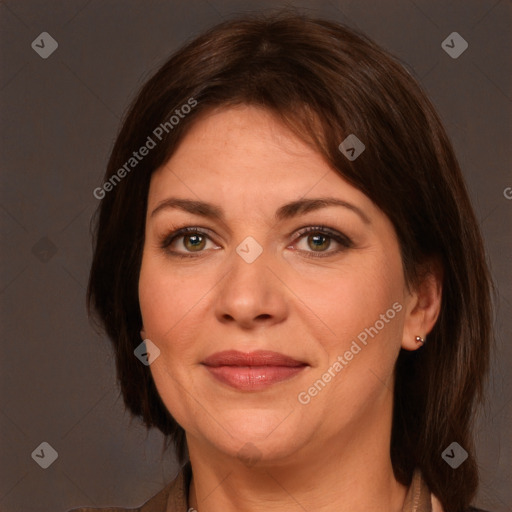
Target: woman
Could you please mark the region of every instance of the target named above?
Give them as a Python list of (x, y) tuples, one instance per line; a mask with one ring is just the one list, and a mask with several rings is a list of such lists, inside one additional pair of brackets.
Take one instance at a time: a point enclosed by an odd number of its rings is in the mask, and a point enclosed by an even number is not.
[(396, 60), (363, 35), (339, 24), (292, 14), (271, 17), (244, 17), (220, 24), (175, 53), (144, 86), (127, 115), (112, 152), (104, 183), (93, 192), (101, 200), (88, 294), (90, 307), (96, 312), (115, 348), (118, 375), (127, 408), (147, 425), (159, 428), (174, 444), (183, 471), (166, 488), (137, 511), (247, 511), (268, 510), (457, 512), (469, 510), (479, 484), (471, 429), (476, 404), (482, 397), (491, 346), (490, 282), (482, 240), (454, 152), (434, 108), (414, 80)]

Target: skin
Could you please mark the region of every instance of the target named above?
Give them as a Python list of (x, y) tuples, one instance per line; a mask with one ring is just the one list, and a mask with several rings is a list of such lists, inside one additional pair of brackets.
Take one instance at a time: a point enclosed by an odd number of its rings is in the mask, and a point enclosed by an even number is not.
[[(145, 240), (139, 285), (139, 297), (144, 326), (141, 335), (156, 344), (162, 353), (150, 366), (157, 389), (170, 413), (186, 431), (193, 474), (188, 503), (200, 512), (227, 511), (401, 511), (407, 489), (394, 478), (389, 452), (393, 398), (393, 369), (400, 349), (415, 350), (420, 347), (414, 336), (427, 336), (439, 314), (441, 294), (440, 277), (432, 271), (416, 289), (409, 289), (405, 281), (396, 234), (390, 221), (367, 196), (346, 182), (322, 157), (283, 126), (269, 111), (245, 106), (212, 111), (195, 123), (170, 160), (153, 174), (149, 190)], [(212, 353), (232, 348), (246, 353), (258, 349), (276, 351), (309, 364), (299, 375), (260, 391), (239, 391), (215, 380), (201, 362)], [(298, 394), (309, 389), (365, 329), (371, 326), (397, 302), (403, 307), (308, 404), (298, 403)], [(348, 207), (331, 206), (277, 222), (273, 215), (281, 205), (298, 199), (319, 197), (339, 198), (361, 209), (369, 223)], [(172, 208), (162, 208), (152, 216), (153, 210), (170, 196), (213, 203), (224, 210), (224, 222)], [(325, 225), (350, 238), (354, 244), (347, 249), (328, 236), (315, 244), (315, 233), (296, 235), (303, 227)], [(162, 249), (160, 241), (173, 230), (186, 226), (200, 228), (209, 236), (197, 239), (189, 233)], [(250, 235), (264, 250), (250, 265), (235, 250)], [(173, 258), (171, 250), (194, 257)], [(241, 456), (248, 451), (251, 461)]]

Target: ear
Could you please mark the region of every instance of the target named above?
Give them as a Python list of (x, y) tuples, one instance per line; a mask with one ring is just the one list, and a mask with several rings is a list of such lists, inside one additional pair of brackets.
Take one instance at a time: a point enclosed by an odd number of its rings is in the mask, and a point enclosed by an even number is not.
[(146, 334), (144, 328), (144, 326), (142, 326), (140, 333), (141, 339), (146, 339)]
[(437, 259), (431, 261), (424, 267), (418, 284), (410, 293), (408, 298), (404, 323), (403, 336), (401, 345), (403, 349), (412, 351), (421, 347), (424, 344), (416, 340), (417, 336), (426, 339), (436, 322), (440, 312), (442, 296), (443, 269), (439, 260)]

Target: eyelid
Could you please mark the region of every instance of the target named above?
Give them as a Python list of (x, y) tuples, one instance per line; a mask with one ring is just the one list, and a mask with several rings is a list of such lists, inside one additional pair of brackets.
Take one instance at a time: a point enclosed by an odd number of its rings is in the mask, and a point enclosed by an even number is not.
[(354, 247), (354, 244), (351, 238), (336, 229), (323, 225), (312, 225), (296, 230), (296, 236), (292, 244), (293, 245), (305, 237), (305, 235), (317, 233), (326, 236), (342, 247), (342, 249), (322, 251), (311, 251), (297, 250), (300, 252), (305, 254), (309, 257), (318, 258), (326, 257), (338, 254), (343, 251)]
[(335, 239), (338, 238), (342, 239), (345, 242), (352, 244), (352, 240), (348, 236), (334, 228), (331, 228), (325, 225), (309, 225), (292, 232), (295, 233), (297, 238), (301, 237), (309, 233), (315, 233), (317, 232), (323, 234), (328, 235)]
[[(294, 235), (292, 246), (309, 233), (319, 233), (329, 237), (337, 243), (342, 246), (342, 249), (327, 251), (311, 251), (297, 250), (302, 253), (309, 253), (310, 257), (319, 258), (337, 254), (344, 250), (354, 246), (353, 241), (346, 235), (336, 229), (323, 225), (309, 225), (302, 228), (296, 229), (287, 237)], [(179, 228), (173, 228), (171, 232), (161, 237), (159, 244), (160, 248), (164, 249), (173, 256), (182, 257), (199, 257), (205, 253), (205, 249), (196, 253), (192, 252), (181, 252), (173, 250), (172, 251), (167, 248), (176, 240), (188, 234), (197, 234), (205, 237), (209, 240), (215, 243), (211, 236), (212, 230), (198, 226), (188, 226), (190, 225)]]
[(213, 242), (211, 235), (212, 231), (207, 228), (205, 228), (198, 226), (186, 226), (179, 228), (174, 228), (169, 232), (161, 237), (159, 244), (161, 248), (165, 249), (178, 238), (179, 238), (188, 234), (198, 234), (204, 236)]

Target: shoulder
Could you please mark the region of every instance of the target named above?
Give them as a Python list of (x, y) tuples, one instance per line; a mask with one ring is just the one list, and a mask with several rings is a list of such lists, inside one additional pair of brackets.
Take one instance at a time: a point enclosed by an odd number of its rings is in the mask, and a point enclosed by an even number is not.
[(101, 508), (82, 507), (70, 510), (67, 512), (166, 512), (166, 507), (168, 494), (167, 487), (141, 506), (136, 508), (111, 507)]
[(134, 508), (113, 507), (101, 508), (95, 508), (87, 507), (77, 508), (67, 511), (70, 512), (166, 512), (167, 503), (169, 495), (169, 486), (167, 486), (140, 507)]
[[(432, 497), (432, 512), (444, 512), (444, 510), (441, 505), (439, 501), (433, 494)], [(489, 511), (471, 506), (464, 512), (491, 512)]]
[(76, 508), (66, 511), (69, 512), (136, 512), (140, 511), (140, 508), (136, 509), (121, 508), (117, 507), (111, 508), (113, 507), (105, 508), (92, 508), (88, 507), (84, 508), (80, 508)]
[[(431, 508), (432, 512), (444, 512), (444, 510), (440, 502), (436, 496), (432, 493), (431, 494)], [(471, 506), (464, 512), (492, 512)]]
[(191, 472), (190, 463), (187, 463), (181, 470), (173, 481), (172, 481), (163, 489), (140, 507), (136, 508), (109, 507), (105, 508), (93, 508), (89, 507), (75, 508), (67, 512), (187, 512), (187, 503), (188, 487), (190, 480)]
[(101, 508), (82, 507), (71, 509), (66, 512), (146, 512), (146, 510), (153, 512), (161, 512), (159, 511), (165, 512), (165, 508), (161, 509), (157, 509), (153, 508), (149, 509), (146, 508), (150, 503), (151, 500), (140, 507), (136, 508), (111, 507)]

